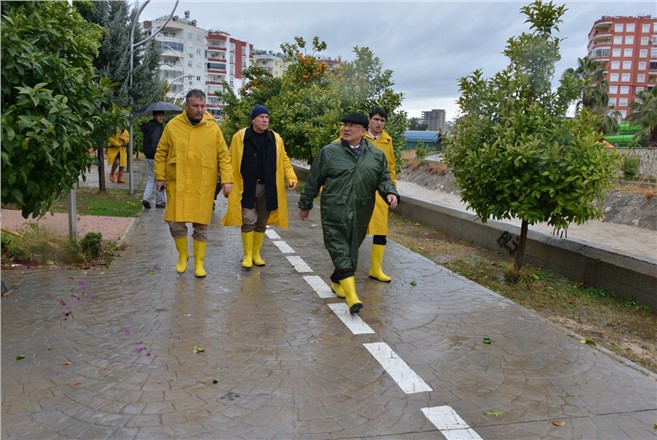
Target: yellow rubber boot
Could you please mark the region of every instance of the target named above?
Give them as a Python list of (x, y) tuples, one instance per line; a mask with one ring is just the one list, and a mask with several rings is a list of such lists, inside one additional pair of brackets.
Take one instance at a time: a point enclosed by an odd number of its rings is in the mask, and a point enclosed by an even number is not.
[(391, 277), (387, 276), (382, 270), (382, 262), (384, 253), (385, 245), (373, 244), (371, 252), (370, 263), (369, 278), (377, 280), (383, 282), (391, 282)]
[(178, 238), (174, 238), (175, 242), (176, 248), (179, 254), (179, 258), (176, 267), (176, 272), (180, 274), (184, 273), (186, 271), (188, 258), (187, 237), (180, 237)]
[(198, 240), (194, 240), (194, 255), (195, 277), (201, 278), (206, 276), (206, 272), (204, 266), (204, 258), (205, 258), (207, 242)]
[(338, 283), (332, 283), (331, 285), (331, 289), (335, 294), (336, 296), (341, 298), (345, 298), (344, 290), (343, 290), (342, 286)]
[(355, 314), (359, 312), (363, 307), (363, 303), (359, 299), (356, 292), (355, 280), (354, 276), (353, 276), (340, 280), (340, 284), (343, 290), (348, 307), (351, 314)]
[(265, 266), (266, 262), (261, 258), (260, 253), (263, 244), (265, 233), (261, 232), (254, 231), (253, 240), (253, 244), (252, 261), (254, 265), (259, 266)]
[(244, 257), (242, 263), (242, 267), (247, 268), (251, 268), (253, 265), (253, 252), (254, 232), (253, 231), (249, 232), (242, 232), (242, 240), (244, 253)]

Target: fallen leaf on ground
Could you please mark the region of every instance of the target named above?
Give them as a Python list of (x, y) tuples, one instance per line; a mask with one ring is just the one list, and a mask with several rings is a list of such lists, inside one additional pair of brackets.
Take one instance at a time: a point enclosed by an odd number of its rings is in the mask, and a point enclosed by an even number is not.
[(583, 344), (586, 344), (592, 346), (596, 346), (597, 344), (593, 341), (587, 338), (584, 338), (579, 341)]
[(498, 417), (504, 415), (504, 413), (503, 411), (495, 410), (488, 410), (483, 412), (486, 415), (494, 416)]
[(16, 360), (20, 360), (25, 359), (26, 356), (21, 354), (20, 354), (16, 356)]
[(205, 351), (205, 349), (199, 346), (194, 346), (192, 352), (196, 354), (196, 353), (200, 353)]
[(555, 419), (551, 419), (550, 422), (553, 425), (557, 427), (561, 427), (565, 426), (566, 422), (561, 420)]
[(491, 344), (492, 342), (491, 338), (487, 337), (484, 337), (483, 339), (483, 343), (486, 344)]

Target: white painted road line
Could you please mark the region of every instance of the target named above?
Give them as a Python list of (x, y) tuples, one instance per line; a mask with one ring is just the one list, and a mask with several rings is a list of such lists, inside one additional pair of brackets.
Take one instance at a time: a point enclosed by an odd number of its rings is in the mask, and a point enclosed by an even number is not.
[(305, 263), (301, 257), (297, 256), (286, 256), (286, 257), (290, 263), (294, 266), (297, 271), (298, 272), (302, 273), (307, 272), (312, 272), (312, 269)]
[(421, 408), (428, 420), (432, 422), (440, 431), (443, 436), (448, 440), (483, 440), (473, 429), (471, 429), (464, 421), (450, 406), (442, 406), (438, 407), (433, 407)]
[(269, 238), (273, 240), (280, 240), (281, 238), (274, 230), (268, 227), (267, 228), (265, 232), (265, 233), (267, 236)]
[(336, 298), (335, 294), (331, 291), (330, 287), (318, 276), (303, 276), (307, 283), (313, 288), (320, 298)]
[(338, 317), (349, 329), (354, 335), (361, 334), (374, 334), (375, 332), (356, 314), (351, 314), (345, 302), (341, 303), (328, 303), (328, 305)]
[(284, 241), (280, 240), (273, 240), (273, 242), (283, 254), (286, 254), (295, 253), (295, 250), (291, 247)]
[(405, 393), (409, 394), (433, 390), (395, 353), (394, 353), (386, 343), (379, 342), (377, 343), (366, 343), (364, 345)]

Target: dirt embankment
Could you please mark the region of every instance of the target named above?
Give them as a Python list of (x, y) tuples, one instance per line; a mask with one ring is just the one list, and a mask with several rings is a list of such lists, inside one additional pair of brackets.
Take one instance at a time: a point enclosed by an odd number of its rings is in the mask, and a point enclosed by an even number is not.
[[(657, 194), (652, 190), (629, 186), (624, 188), (614, 190), (608, 194), (604, 201), (603, 212), (605, 222), (622, 224), (640, 227), (657, 231)], [(405, 161), (403, 171), (396, 177), (400, 180), (414, 183), (430, 189), (451, 194), (459, 194), (458, 188), (455, 186), (453, 174), (442, 164), (431, 164), (427, 166), (419, 166), (411, 161)]]

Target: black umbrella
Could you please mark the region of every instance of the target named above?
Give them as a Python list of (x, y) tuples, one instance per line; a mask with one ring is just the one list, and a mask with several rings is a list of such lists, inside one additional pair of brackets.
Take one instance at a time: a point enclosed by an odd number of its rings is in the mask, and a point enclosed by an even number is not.
[(182, 113), (182, 109), (176, 105), (166, 102), (158, 101), (160, 102), (155, 102), (142, 107), (135, 112), (135, 116), (144, 116), (151, 115), (155, 112), (162, 112), (166, 114), (177, 114)]

